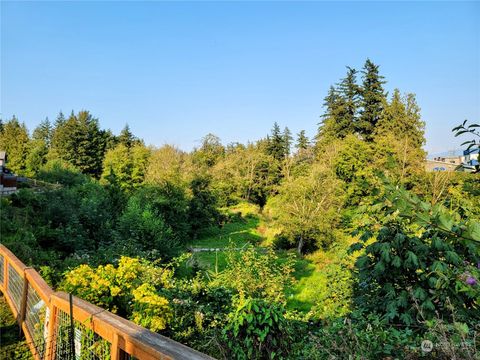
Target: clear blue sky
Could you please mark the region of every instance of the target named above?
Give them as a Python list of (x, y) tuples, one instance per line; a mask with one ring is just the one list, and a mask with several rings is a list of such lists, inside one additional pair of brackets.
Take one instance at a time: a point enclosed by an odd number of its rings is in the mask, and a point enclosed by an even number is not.
[(462, 141), (452, 137), (450, 129), (465, 118), (480, 122), (480, 2), (336, 2), (210, 2), (1, 2), (1, 111), (4, 121), (14, 114), (31, 129), (47, 116), (53, 121), (60, 110), (68, 114), (72, 110), (87, 109), (100, 119), (101, 125), (118, 133), (127, 121), (133, 132), (151, 144), (174, 143), (187, 151), (197, 144), (203, 135), (211, 132), (221, 137), (224, 142), (253, 140), (265, 136), (275, 120), (283, 127), (287, 125), (295, 132), (304, 129), (313, 136), (322, 111), (321, 104), (329, 86), (339, 80), (345, 73), (345, 65), (360, 68), (367, 57), (379, 64), (388, 81), (387, 89), (400, 88), (403, 92), (415, 92), (427, 127), (427, 151), (436, 152), (457, 147)]

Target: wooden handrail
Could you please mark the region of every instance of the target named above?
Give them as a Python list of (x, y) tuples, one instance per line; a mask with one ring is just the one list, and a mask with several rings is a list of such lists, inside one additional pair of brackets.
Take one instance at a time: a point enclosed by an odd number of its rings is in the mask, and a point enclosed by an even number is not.
[[(122, 351), (140, 360), (171, 360), (175, 359), (196, 360), (211, 360), (212, 358), (162, 335), (155, 333), (132, 322), (77, 297), (73, 297), (73, 318), (86, 328), (91, 330), (99, 336), (110, 343), (112, 360), (121, 359), (120, 352)], [(70, 308), (69, 295), (63, 292), (54, 292), (35, 270), (27, 267), (9, 250), (5, 246), (0, 244), (0, 253), (4, 258), (4, 265), (5, 269), (9, 263), (24, 280), (25, 287), (22, 296), (22, 303), (18, 305), (21, 311), (17, 312), (8, 292), (8, 278), (4, 276), (4, 282), (0, 284), (0, 288), (26, 336), (35, 359), (41, 359), (33, 344), (34, 336), (29, 331), (24, 320), (26, 303), (28, 296), (28, 286), (29, 284), (44, 302), (50, 313), (47, 325), (47, 340), (51, 342), (46, 348), (43, 359), (50, 360), (54, 358), (54, 350), (57, 337), (56, 331), (59, 311), (70, 314)]]
[(55, 292), (50, 288), (46, 282), (38, 273), (38, 272), (31, 268), (27, 268), (24, 272), (25, 274), (25, 278), (29, 284), (33, 287), (39, 296), (47, 303), (50, 298)]

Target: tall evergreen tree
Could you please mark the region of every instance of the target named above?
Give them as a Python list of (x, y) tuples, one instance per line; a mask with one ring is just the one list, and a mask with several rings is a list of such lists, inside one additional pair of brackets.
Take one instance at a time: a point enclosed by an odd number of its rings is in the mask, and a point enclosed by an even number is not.
[(21, 174), (25, 172), (26, 166), (26, 160), (28, 153), (30, 139), (29, 138), (28, 131), (24, 123), (20, 123), (14, 115), (12, 119), (3, 124), (2, 130), (0, 133), (0, 150), (6, 151), (8, 158), (8, 163), (7, 165), (13, 172)]
[(284, 148), (284, 157), (288, 157), (290, 154), (291, 150), (291, 146), (293, 138), (290, 129), (287, 127), (285, 127), (282, 136)]
[(53, 130), (52, 125), (48, 118), (48, 116), (46, 119), (41, 122), (40, 123), (34, 130), (32, 134), (32, 140), (37, 141), (42, 141), (48, 148), (50, 145)]
[(52, 135), (52, 126), (48, 118), (47, 118), (39, 124), (34, 130), (32, 136), (29, 152), (26, 159), (26, 163), (27, 175), (34, 176), (41, 168), (47, 161), (47, 154), (50, 146)]
[(122, 144), (129, 148), (139, 143), (139, 139), (135, 137), (133, 133), (131, 132), (128, 124), (125, 125), (125, 126), (118, 137), (118, 141)]
[(375, 142), (377, 153), (375, 166), (382, 168), (386, 175), (399, 182), (408, 188), (415, 185), (417, 180), (416, 175), (423, 173), (424, 161), (426, 155), (422, 147), (425, 143), (424, 132), (425, 125), (420, 116), (420, 109), (416, 103), (414, 94), (407, 94), (403, 99), (398, 89), (395, 89), (391, 101), (387, 103), (375, 130)]
[(416, 101), (414, 94), (407, 94), (402, 98), (399, 90), (395, 89), (390, 102), (386, 105), (381, 118), (378, 123), (375, 133), (378, 137), (390, 133), (395, 134), (398, 138), (407, 137), (411, 145), (420, 148), (425, 144), (424, 129), (425, 131), (425, 123), (421, 120), (420, 109)]
[(322, 120), (319, 125), (317, 136), (317, 145), (330, 141), (330, 140), (345, 136), (347, 134), (342, 130), (343, 126), (339, 122), (339, 115), (344, 107), (343, 100), (338, 91), (334, 86), (331, 86), (327, 95), (324, 99), (323, 106), (325, 110), (324, 114), (321, 116)]
[(280, 161), (284, 159), (285, 149), (284, 138), (281, 132), (280, 127), (277, 122), (275, 122), (271, 131), (271, 135), (268, 138), (268, 146), (267, 150), (269, 154), (275, 158), (275, 159)]
[(56, 128), (63, 125), (66, 121), (66, 119), (62, 111), (60, 111), (59, 114), (58, 114), (54, 124), (54, 128)]
[(66, 161), (84, 173), (98, 178), (101, 173), (106, 144), (105, 137), (105, 132), (99, 129), (98, 120), (91, 115), (88, 111), (80, 111), (77, 115), (72, 112), (71, 116), (66, 120), (59, 116), (56, 123), (52, 138), (52, 150), (48, 157), (53, 158), (57, 158)]
[(342, 108), (339, 109), (338, 120), (340, 129), (339, 129), (341, 137), (351, 134), (355, 132), (355, 124), (357, 121), (357, 117), (359, 108), (360, 94), (360, 88), (357, 83), (357, 70), (354, 69), (347, 66), (347, 74), (338, 85), (338, 89), (340, 96), (342, 99)]
[(305, 130), (301, 130), (297, 135), (297, 139), (296, 144), (295, 146), (298, 152), (305, 150), (309, 147), (309, 140), (305, 133)]
[(323, 120), (320, 125), (318, 136), (318, 140), (327, 141), (339, 138), (345, 138), (347, 135), (355, 133), (355, 125), (357, 121), (358, 112), (360, 101), (360, 87), (358, 86), (356, 76), (357, 72), (354, 68), (347, 67), (347, 75), (338, 83), (336, 87), (331, 86), (328, 94), (324, 100), (324, 104), (325, 112), (322, 116)]
[(383, 88), (383, 84), (385, 84), (384, 77), (379, 74), (379, 66), (375, 64), (369, 59), (367, 59), (362, 70), (362, 78), (363, 80), (361, 92), (361, 106), (360, 117), (356, 129), (358, 134), (362, 136), (362, 138), (368, 141), (372, 141), (374, 136), (375, 128), (381, 116), (386, 100), (386, 94)]

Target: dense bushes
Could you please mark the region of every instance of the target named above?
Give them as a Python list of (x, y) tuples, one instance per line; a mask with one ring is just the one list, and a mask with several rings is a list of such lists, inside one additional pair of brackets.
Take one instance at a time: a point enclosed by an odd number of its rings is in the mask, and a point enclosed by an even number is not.
[(285, 311), (282, 306), (274, 303), (270, 303), (264, 300), (251, 298), (240, 302), (235, 311), (229, 315), (228, 322), (223, 331), (223, 337), (227, 345), (227, 358), (244, 359), (282, 359), (289, 356), (290, 351), (290, 341), (292, 337), (289, 333), (291, 330), (285, 317)]
[[(480, 319), (480, 288), (474, 279), (478, 272), (474, 269), (480, 261), (480, 224), (475, 222), (466, 222), (456, 215), (439, 205), (432, 207), (403, 191), (390, 190), (382, 211), (381, 228), (375, 232), (373, 223), (363, 236), (363, 240), (368, 241), (372, 235), (376, 239), (365, 246), (365, 254), (358, 258), (356, 265), (358, 269), (357, 303), (360, 307), (382, 315), (391, 322), (400, 321), (407, 325), (414, 324), (420, 313), (424, 318), (429, 319), (437, 315), (447, 318), (449, 313), (447, 306), (450, 302), (462, 320), (473, 321)], [(364, 245), (360, 243), (353, 247), (357, 249)]]

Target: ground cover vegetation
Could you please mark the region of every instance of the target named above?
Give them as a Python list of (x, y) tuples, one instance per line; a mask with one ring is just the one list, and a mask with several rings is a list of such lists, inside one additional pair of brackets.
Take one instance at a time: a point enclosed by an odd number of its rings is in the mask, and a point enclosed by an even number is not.
[[(346, 76), (328, 90), (317, 135), (310, 140), (302, 130), (295, 138), (287, 126), (282, 130), (276, 122), (267, 137), (247, 144), (223, 144), (217, 136), (208, 133), (196, 149), (188, 153), (170, 145), (159, 147), (147, 146), (126, 126), (118, 136), (100, 128), (99, 120), (87, 111), (58, 116), (53, 123), (46, 119), (31, 133), (16, 117), (0, 122), (0, 148), (8, 152), (8, 167), (16, 174), (57, 186), (36, 186), (23, 182), (19, 192), (0, 199), (1, 241), (25, 263), (35, 267), (54, 288), (67, 291), (151, 329), (220, 359), (480, 359), (480, 180), (478, 174), (429, 172), (424, 171), (424, 126), (414, 94), (394, 90), (389, 96), (384, 89), (385, 81), (378, 66), (368, 59), (360, 72), (347, 66)], [(454, 130), (458, 136), (477, 134), (478, 125), (465, 122)], [(421, 341), (432, 340), (433, 352), (422, 352)], [(479, 145), (475, 140), (464, 143), (472, 149)]]

